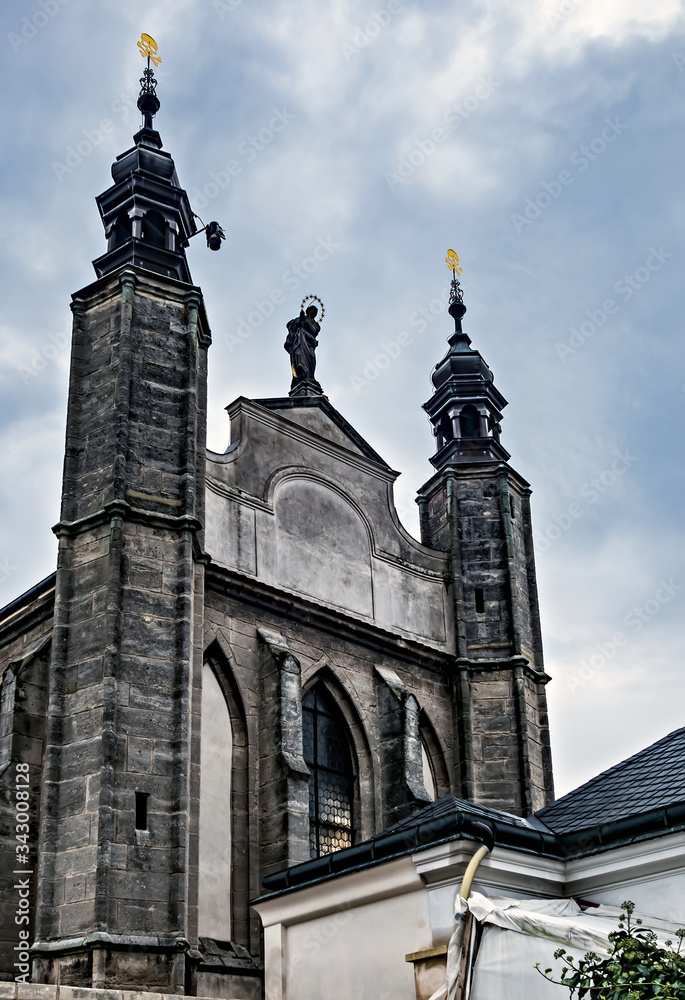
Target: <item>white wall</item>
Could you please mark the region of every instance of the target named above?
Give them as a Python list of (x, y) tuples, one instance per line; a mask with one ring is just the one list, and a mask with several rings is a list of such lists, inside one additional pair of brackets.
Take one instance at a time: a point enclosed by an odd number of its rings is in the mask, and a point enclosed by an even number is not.
[(337, 1000), (386, 1000), (415, 1000), (413, 965), (405, 963), (405, 955), (421, 946), (424, 940), (427, 921), (426, 902), (423, 893), (413, 893), (328, 915), (286, 928), (288, 961), (288, 1000), (318, 1000), (322, 997), (333, 997)]
[[(470, 842), (456, 841), (288, 894), (256, 905), (265, 926), (266, 1000), (319, 1000), (326, 995), (341, 1000), (416, 1000), (412, 966), (405, 962), (405, 955), (446, 942), (453, 928), (453, 903), (463, 872), (477, 845)], [(567, 863), (498, 848), (482, 863), (474, 882), (474, 889), (489, 896), (520, 898), (562, 898), (569, 895), (617, 905), (630, 898), (642, 913), (685, 925), (685, 834), (675, 834)], [(535, 996), (548, 997), (546, 984), (535, 976)], [(542, 948), (539, 959), (546, 958), (546, 949)]]
[(646, 915), (659, 918), (685, 926), (685, 872), (658, 877), (642, 878), (635, 881), (629, 880), (617, 886), (593, 892), (591, 897), (593, 901), (620, 906), (626, 899), (634, 902), (637, 910)]
[(685, 831), (632, 844), (588, 858), (571, 861), (567, 866), (568, 893), (594, 901), (620, 906), (624, 900), (631, 900), (643, 914), (685, 925)]

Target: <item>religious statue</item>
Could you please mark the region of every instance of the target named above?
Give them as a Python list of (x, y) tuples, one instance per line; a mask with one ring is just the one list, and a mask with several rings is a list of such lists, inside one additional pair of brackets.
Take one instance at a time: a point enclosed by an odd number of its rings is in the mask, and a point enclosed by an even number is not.
[(305, 298), (298, 318), (290, 320), (286, 325), (288, 331), (284, 346), (290, 357), (293, 380), (291, 388), (291, 394), (296, 388), (296, 384), (303, 388), (307, 386), (319, 394), (322, 390), (315, 378), (317, 337), (322, 327), (316, 318), (319, 311), (315, 305), (310, 305), (305, 309)]

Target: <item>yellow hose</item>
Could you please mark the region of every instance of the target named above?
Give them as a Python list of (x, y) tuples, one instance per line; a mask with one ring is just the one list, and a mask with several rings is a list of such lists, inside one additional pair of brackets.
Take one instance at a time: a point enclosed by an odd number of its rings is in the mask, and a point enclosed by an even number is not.
[(490, 851), (489, 847), (483, 844), (475, 853), (471, 859), (465, 871), (459, 891), (459, 895), (462, 899), (467, 900), (470, 894), (471, 886), (477, 870), (482, 860)]

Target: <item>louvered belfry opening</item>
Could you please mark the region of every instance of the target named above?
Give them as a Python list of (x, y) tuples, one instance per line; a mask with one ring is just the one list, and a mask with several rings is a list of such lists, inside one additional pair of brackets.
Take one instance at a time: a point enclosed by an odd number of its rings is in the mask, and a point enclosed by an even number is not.
[(310, 845), (311, 858), (315, 858), (352, 845), (353, 820), (352, 809), (354, 776), (349, 746), (343, 723), (332, 699), (324, 687), (319, 683), (303, 697), (303, 731), (304, 757), (310, 771), (309, 789)]

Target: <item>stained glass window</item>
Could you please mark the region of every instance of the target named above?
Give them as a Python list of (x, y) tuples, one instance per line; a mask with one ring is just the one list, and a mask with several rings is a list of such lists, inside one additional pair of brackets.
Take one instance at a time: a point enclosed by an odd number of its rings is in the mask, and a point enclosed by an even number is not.
[(307, 692), (303, 700), (303, 729), (304, 757), (310, 771), (309, 788), (310, 851), (312, 859), (352, 845), (352, 819), (353, 773), (349, 747), (343, 724), (333, 700), (321, 684)]

